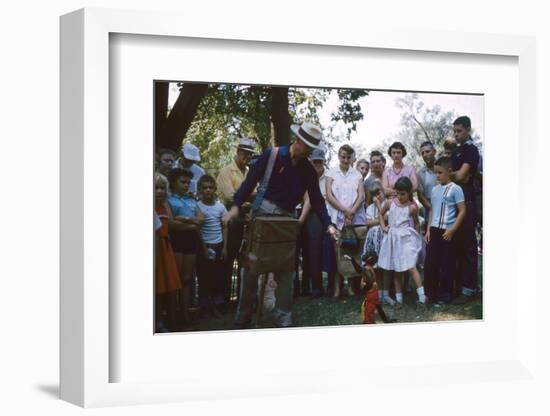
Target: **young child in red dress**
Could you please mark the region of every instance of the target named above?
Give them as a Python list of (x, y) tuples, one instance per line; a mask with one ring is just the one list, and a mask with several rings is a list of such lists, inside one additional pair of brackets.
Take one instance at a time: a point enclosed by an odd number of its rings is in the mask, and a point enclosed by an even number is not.
[(168, 190), (168, 182), (167, 178), (160, 174), (155, 174), (155, 213), (160, 221), (160, 227), (155, 232), (155, 275), (156, 303), (155, 308), (156, 314), (156, 332), (166, 332), (170, 330), (175, 330), (176, 321), (175, 317), (176, 303), (176, 291), (181, 288), (180, 280), (175, 258), (169, 238), (168, 230), (169, 222), (171, 219), (171, 211), (166, 201)]

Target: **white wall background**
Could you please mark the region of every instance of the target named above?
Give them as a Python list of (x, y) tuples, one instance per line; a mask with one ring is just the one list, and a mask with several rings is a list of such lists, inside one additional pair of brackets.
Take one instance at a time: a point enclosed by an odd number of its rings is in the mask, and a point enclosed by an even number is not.
[[(539, 149), (543, 150), (543, 139), (548, 137), (546, 119), (550, 111), (550, 34), (544, 2), (528, 0), (496, 3), (465, 0), (459, 2), (425, 1), (393, 1), (366, 6), (352, 1), (280, 1), (260, 2), (203, 0), (192, 5), (179, 1), (126, 0), (52, 1), (23, 0), (3, 4), (0, 21), (2, 59), (0, 65), (0, 164), (2, 184), (0, 259), (2, 342), (0, 352), (0, 413), (7, 415), (44, 413), (61, 415), (77, 413), (83, 410), (58, 400), (58, 245), (59, 79), (59, 16), (82, 7), (101, 7), (175, 10), (188, 13), (190, 19), (204, 19), (206, 26), (210, 15), (225, 15), (230, 19), (246, 18), (251, 25), (261, 24), (260, 19), (280, 19), (282, 31), (286, 25), (324, 25), (329, 31), (345, 25), (383, 25), (440, 30), (528, 35), (537, 36), (538, 112)], [(337, 394), (327, 397), (288, 397), (279, 399), (179, 404), (94, 410), (102, 414), (150, 414), (154, 412), (169, 414), (252, 413), (260, 409), (265, 414), (313, 412), (320, 414), (350, 414), (365, 411), (368, 392), (361, 398)], [(521, 395), (506, 398), (502, 403), (482, 403), (483, 394), (473, 393), (472, 397), (482, 402), (461, 406), (458, 396), (448, 414), (460, 414), (466, 408), (472, 415), (483, 409), (503, 410), (504, 403), (509, 410), (530, 414), (547, 414), (549, 407), (541, 392), (533, 392), (540, 400), (537, 404)], [(411, 407), (425, 407), (424, 395), (415, 397), (398, 397), (396, 402), (386, 404), (390, 415), (400, 401)], [(538, 167), (531, 167), (537, 177), (544, 175), (543, 152), (538, 152)], [(548, 308), (541, 304), (539, 320), (548, 317)], [(540, 227), (538, 248), (549, 232)], [(549, 293), (547, 282), (536, 290), (543, 294)], [(541, 195), (541, 206), (549, 200), (543, 188)], [(246, 32), (246, 25), (235, 26), (237, 32)], [(548, 360), (542, 356), (544, 366), (548, 375)], [(545, 352), (549, 351), (545, 338)]]

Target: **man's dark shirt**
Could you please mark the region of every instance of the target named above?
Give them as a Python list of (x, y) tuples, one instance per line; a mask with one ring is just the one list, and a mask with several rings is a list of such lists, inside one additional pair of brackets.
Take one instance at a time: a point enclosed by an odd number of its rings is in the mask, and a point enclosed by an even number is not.
[(452, 171), (458, 171), (464, 163), (468, 163), (470, 166), (469, 174), (471, 175), (465, 184), (459, 184), (463, 189), (465, 200), (466, 202), (475, 200), (474, 177), (477, 171), (480, 157), (478, 150), (470, 137), (466, 142), (455, 148), (451, 156), (452, 164)]
[[(300, 159), (293, 167), (291, 163), (291, 159), (288, 145), (279, 148), (277, 156), (264, 198), (271, 201), (281, 208), (292, 212), (302, 200), (307, 190), (312, 207), (325, 229), (332, 223), (327, 211), (324, 199), (321, 194), (317, 175), (311, 163), (306, 159)], [(267, 149), (251, 166), (247, 176), (234, 196), (234, 205), (240, 207), (255, 187), (263, 178), (268, 162), (271, 149)]]

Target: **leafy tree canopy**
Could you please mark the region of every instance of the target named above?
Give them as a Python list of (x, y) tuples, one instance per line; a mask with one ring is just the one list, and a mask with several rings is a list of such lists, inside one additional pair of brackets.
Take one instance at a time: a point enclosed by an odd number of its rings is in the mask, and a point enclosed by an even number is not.
[[(222, 84), (210, 84), (198, 107), (197, 112), (182, 142), (195, 144), (201, 151), (201, 165), (213, 175), (232, 158), (240, 137), (252, 137), (258, 144), (257, 150), (261, 151), (272, 145), (274, 138), (272, 119), (272, 86), (253, 86)], [(337, 102), (336, 108), (330, 115), (330, 125), (323, 126), (328, 145), (332, 141), (343, 141), (342, 137), (331, 136), (332, 128), (337, 124), (344, 125), (346, 130), (345, 138), (349, 139), (352, 132), (356, 130), (357, 122), (363, 119), (364, 115), (359, 102), (360, 98), (368, 95), (368, 91), (343, 89), (337, 90), (325, 88), (304, 88), (288, 87), (288, 113), (291, 123), (299, 124), (305, 121), (311, 121), (321, 124), (319, 117), (321, 110), (332, 94), (336, 94)]]

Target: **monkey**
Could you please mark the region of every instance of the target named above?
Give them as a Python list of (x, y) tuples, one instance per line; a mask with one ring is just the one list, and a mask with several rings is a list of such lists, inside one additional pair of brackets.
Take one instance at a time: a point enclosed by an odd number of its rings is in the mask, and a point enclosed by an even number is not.
[(385, 313), (380, 302), (375, 277), (375, 273), (373, 267), (372, 259), (368, 258), (364, 258), (365, 266), (363, 267), (352, 257), (348, 255), (344, 255), (344, 257), (351, 262), (355, 270), (361, 277), (361, 285), (364, 299), (361, 305), (361, 312), (364, 324), (374, 324), (374, 312), (377, 311), (384, 323), (392, 323), (397, 321), (394, 319), (389, 319)]

